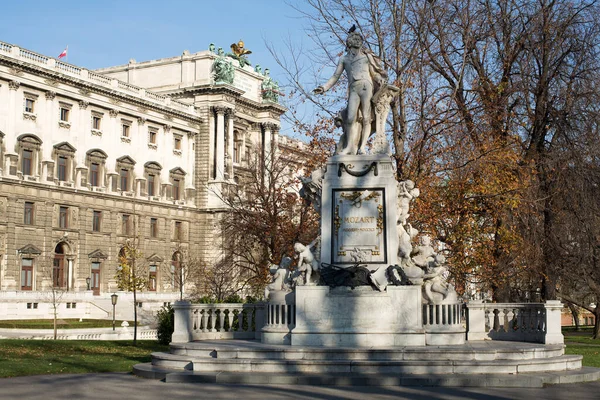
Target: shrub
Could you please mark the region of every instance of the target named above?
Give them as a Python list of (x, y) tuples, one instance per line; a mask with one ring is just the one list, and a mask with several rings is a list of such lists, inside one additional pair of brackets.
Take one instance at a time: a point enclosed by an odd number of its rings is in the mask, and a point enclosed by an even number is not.
[(158, 312), (156, 317), (158, 323), (157, 334), (159, 344), (167, 345), (171, 342), (174, 329), (174, 310), (170, 304), (162, 307)]

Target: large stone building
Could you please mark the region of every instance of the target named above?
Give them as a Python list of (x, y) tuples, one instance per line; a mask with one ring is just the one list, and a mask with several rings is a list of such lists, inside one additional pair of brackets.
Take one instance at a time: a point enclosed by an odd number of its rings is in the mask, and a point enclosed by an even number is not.
[(248, 65), (241, 67), (234, 58), (225, 58), (233, 68), (233, 83), (214, 82), (213, 66), (220, 57), (212, 51), (184, 52), (181, 56), (139, 63), (132, 60), (126, 65), (91, 71), (5, 43), (0, 43), (0, 313), (6, 318), (38, 317), (46, 311), (38, 309), (38, 299), (54, 285), (65, 290), (66, 316), (107, 316), (110, 304), (109, 295), (118, 290), (115, 278), (119, 253), (126, 240), (139, 236), (148, 267), (149, 289), (141, 295), (141, 307), (173, 300), (178, 290), (170, 273), (177, 264), (179, 247), (196, 257), (211, 261), (219, 256), (218, 214), (224, 210), (220, 195), (245, 172), (252, 157), (269, 157), (270, 150), (294, 142), (279, 136), (280, 116), (286, 109), (264, 94), (266, 76)]

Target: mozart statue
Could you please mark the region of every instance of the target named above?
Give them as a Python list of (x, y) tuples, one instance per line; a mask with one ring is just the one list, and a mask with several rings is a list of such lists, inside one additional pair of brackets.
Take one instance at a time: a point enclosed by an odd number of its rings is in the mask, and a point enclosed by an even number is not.
[[(347, 74), (348, 84), (348, 103), (346, 108), (342, 110), (336, 119), (336, 124), (342, 127), (343, 133), (335, 154), (364, 154), (365, 146), (370, 135), (375, 131), (373, 122), (378, 122), (382, 118), (386, 118), (389, 111), (389, 103), (398, 89), (387, 84), (387, 75), (381, 66), (381, 61), (369, 50), (363, 47), (363, 39), (354, 26), (350, 29), (346, 44), (346, 54), (342, 56), (332, 77), (324, 84), (313, 90), (314, 94), (323, 94), (337, 83), (343, 72)], [(378, 107), (375, 103), (378, 98), (389, 97), (386, 107)], [(391, 97), (380, 95), (384, 92), (393, 92)], [(383, 108), (387, 109), (383, 116)], [(382, 115), (373, 116), (377, 112)]]

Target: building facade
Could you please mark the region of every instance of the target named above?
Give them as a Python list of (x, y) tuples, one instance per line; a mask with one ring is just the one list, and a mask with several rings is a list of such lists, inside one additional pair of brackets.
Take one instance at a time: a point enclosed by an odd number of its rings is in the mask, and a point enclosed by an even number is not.
[[(0, 313), (10, 318), (22, 318), (26, 310), (34, 309), (35, 298), (57, 286), (73, 299), (83, 299), (85, 310), (106, 309), (109, 295), (119, 290), (115, 278), (119, 262), (119, 254), (126, 240), (138, 237), (147, 268), (149, 285), (141, 298), (154, 305), (175, 299), (179, 291), (172, 275), (182, 249), (192, 257), (209, 261), (219, 258), (218, 215), (226, 210), (221, 196), (237, 184), (253, 157), (268, 157), (281, 140), (288, 147), (292, 141), (279, 138), (280, 117), (286, 108), (264, 95), (264, 81), (269, 78), (247, 65), (242, 67), (235, 58), (226, 59), (233, 69), (233, 83), (214, 82), (213, 64), (220, 56), (211, 51), (184, 52), (181, 56), (139, 63), (132, 60), (126, 65), (91, 71), (5, 43), (0, 43)], [(104, 313), (89, 311), (88, 316)]]

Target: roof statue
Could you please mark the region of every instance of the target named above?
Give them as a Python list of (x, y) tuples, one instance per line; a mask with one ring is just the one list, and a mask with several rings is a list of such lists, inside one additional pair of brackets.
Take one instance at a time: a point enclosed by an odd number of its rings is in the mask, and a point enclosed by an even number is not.
[(238, 43), (233, 43), (230, 47), (233, 52), (226, 55), (237, 60), (238, 60), (240, 67), (242, 68), (247, 65), (251, 65), (247, 57), (245, 57), (253, 52), (244, 47), (244, 43), (241, 39)]
[(313, 90), (314, 94), (323, 94), (336, 84), (344, 71), (348, 80), (348, 92), (347, 107), (340, 111), (336, 119), (336, 125), (342, 128), (343, 132), (337, 145), (336, 154), (364, 154), (367, 141), (372, 133), (378, 133), (374, 142), (373, 153), (389, 153), (389, 145), (385, 136), (385, 123), (389, 112), (391, 100), (400, 92), (397, 87), (387, 84), (387, 73), (382, 67), (381, 60), (368, 49), (363, 46), (363, 38), (356, 30), (356, 25), (349, 30), (346, 46), (346, 53), (340, 59), (333, 75), (327, 82)]

